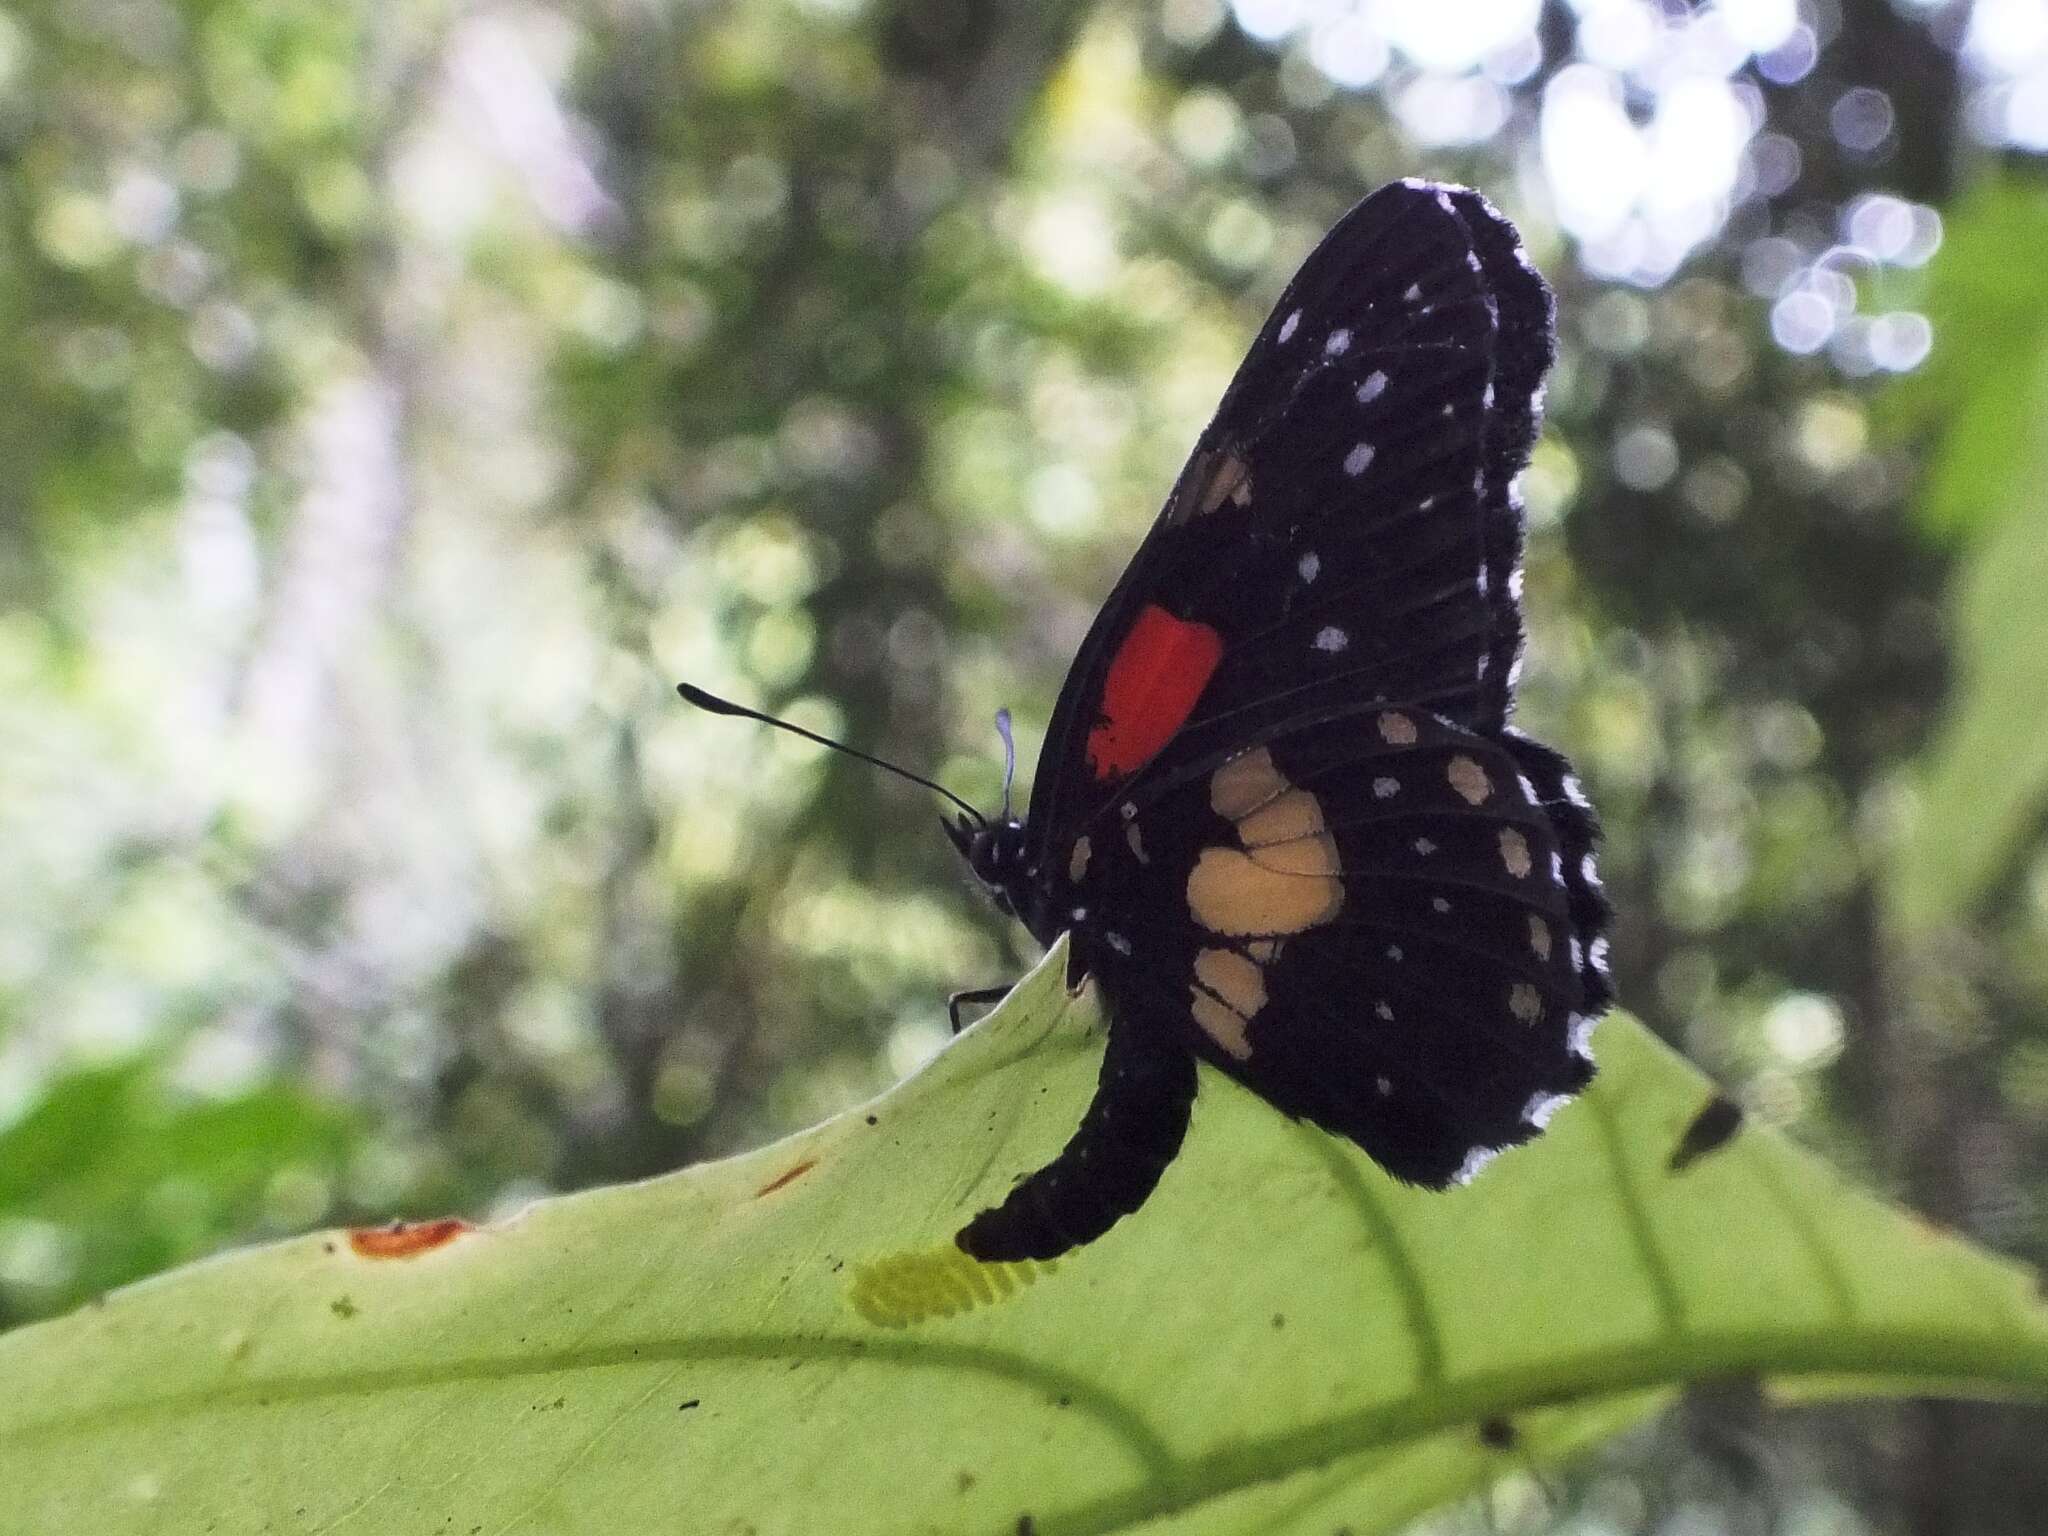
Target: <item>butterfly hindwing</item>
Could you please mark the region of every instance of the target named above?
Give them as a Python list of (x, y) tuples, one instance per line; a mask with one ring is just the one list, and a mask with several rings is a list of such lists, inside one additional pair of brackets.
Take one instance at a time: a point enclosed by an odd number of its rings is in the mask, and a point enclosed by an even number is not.
[(1127, 836), (1092, 836), (1087, 900), (1122, 923), (1093, 967), (1113, 1017), (1177, 1018), (1196, 1051), (1282, 1109), (1355, 1141), (1398, 1178), (1436, 1187), (1451, 1182), (1488, 1153), (1527, 1139), (1592, 1070), (1573, 1031), (1587, 1001), (1558, 828), (1505, 743), (1418, 710), (1374, 706), (1283, 730), (1204, 771), (1186, 773), (1121, 821)]
[(1596, 871), (1595, 850), (1599, 835), (1599, 820), (1564, 755), (1510, 727), (1501, 733), (1502, 744), (1511, 752), (1556, 832), (1571, 921), (1572, 942), (1570, 952), (1581, 983), (1581, 1012), (1594, 1019), (1612, 1002), (1613, 989), (1607, 966), (1607, 927), (1612, 911)]

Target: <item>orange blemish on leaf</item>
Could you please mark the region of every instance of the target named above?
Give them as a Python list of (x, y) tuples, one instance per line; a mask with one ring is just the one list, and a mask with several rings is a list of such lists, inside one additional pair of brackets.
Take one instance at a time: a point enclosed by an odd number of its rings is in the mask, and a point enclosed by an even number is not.
[(817, 1159), (807, 1159), (799, 1162), (757, 1190), (755, 1198), (761, 1198), (787, 1186), (817, 1166)]
[(351, 1229), (347, 1235), (350, 1248), (359, 1257), (367, 1259), (393, 1259), (412, 1258), (441, 1247), (475, 1229), (461, 1218), (449, 1217), (419, 1222), (394, 1221), (387, 1226)]
[(1184, 725), (1222, 658), (1223, 644), (1219, 631), (1205, 624), (1178, 619), (1154, 603), (1144, 607), (1114, 654), (1105, 680), (1098, 721), (1088, 734), (1087, 759), (1097, 779), (1108, 780), (1127, 775), (1151, 759)]

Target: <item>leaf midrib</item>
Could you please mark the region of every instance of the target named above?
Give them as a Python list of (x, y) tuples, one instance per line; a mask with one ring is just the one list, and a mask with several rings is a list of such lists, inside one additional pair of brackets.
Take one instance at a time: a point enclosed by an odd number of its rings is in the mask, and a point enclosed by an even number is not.
[(1099, 1536), (1352, 1457), (1493, 1417), (1626, 1393), (1725, 1378), (1867, 1378), (1884, 1392), (1952, 1383), (1980, 1397), (2001, 1386), (2018, 1395), (2048, 1396), (2048, 1341), (1992, 1331), (1959, 1333), (1954, 1327), (1831, 1325), (1693, 1330), (1519, 1366), (1447, 1378), (1393, 1400), (1260, 1437), (1221, 1442), (1178, 1457), (1144, 1416), (1077, 1372), (980, 1346), (842, 1336), (703, 1336), (655, 1339), (541, 1355), (456, 1362), (429, 1371), (413, 1367), (312, 1376), (283, 1376), (141, 1399), (0, 1431), (0, 1445), (46, 1445), (112, 1425), (284, 1402), (298, 1403), (448, 1385), (695, 1361), (835, 1359), (914, 1369), (951, 1368), (979, 1371), (1062, 1397), (1113, 1434), (1146, 1473), (1136, 1486), (1033, 1519), (1041, 1536)]
[(1178, 1465), (1173, 1480), (1101, 1497), (1056, 1515), (1034, 1514), (1038, 1536), (1100, 1536), (1368, 1452), (1500, 1416), (1628, 1393), (1731, 1378), (1865, 1377), (1883, 1393), (1951, 1386), (1976, 1397), (1996, 1396), (1985, 1388), (2003, 1384), (2015, 1395), (2048, 1398), (2048, 1341), (1965, 1335), (1930, 1326), (1853, 1329), (1776, 1328), (1707, 1330), (1512, 1368), (1444, 1380), (1434, 1389), (1267, 1436), (1208, 1447)]

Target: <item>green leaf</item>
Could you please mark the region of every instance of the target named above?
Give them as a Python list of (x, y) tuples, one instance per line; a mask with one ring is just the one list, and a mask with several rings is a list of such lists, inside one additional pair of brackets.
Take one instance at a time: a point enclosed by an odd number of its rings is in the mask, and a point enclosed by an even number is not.
[(1924, 310), (1933, 327), (1934, 347), (1924, 366), (1891, 384), (1876, 400), (1875, 422), (1893, 440), (1925, 434), (1935, 439), (1917, 508), (1920, 524), (1936, 535), (1978, 537), (2013, 509), (2013, 490), (2026, 484), (2048, 450), (2048, 262), (2017, 259), (2015, 253), (2048, 250), (2048, 191), (2027, 182), (1992, 178), (1977, 186), (1947, 213), (1942, 248), (1926, 270), (1920, 293), (1896, 295)]
[(1951, 590), (1958, 685), (1942, 728), (1921, 764), (1919, 808), (1892, 864), (1890, 894), (1894, 919), (1907, 934), (1968, 916), (2022, 852), (2048, 793), (2048, 736), (2028, 726), (2048, 688), (2048, 542), (2048, 262), (2015, 260), (2014, 252), (2048, 250), (2048, 192), (2022, 182), (1989, 180), (1950, 212), (1944, 246), (1928, 270), (1924, 306), (1934, 326), (1935, 348), (1926, 365), (1879, 396), (1879, 420), (1893, 436), (1926, 433), (1934, 440), (1916, 511), (1923, 526), (1964, 545)]
[(1895, 919), (1909, 933), (1966, 917), (2032, 844), (2029, 833), (2048, 794), (2048, 734), (2035, 725), (2048, 685), (2048, 561), (2048, 450), (2027, 467), (2028, 479), (2009, 488), (2001, 516), (1981, 533), (1952, 580), (1957, 681), (1943, 724), (1920, 766), (1918, 805), (1892, 864), (1890, 890)]
[[(439, 1531), (1108, 1532), (1162, 1520), (1175, 1532), (1381, 1532), (1536, 1455), (1553, 1459), (1642, 1418), (1683, 1381), (1753, 1375), (1797, 1393), (2048, 1390), (2048, 1319), (2026, 1274), (1864, 1197), (1774, 1135), (1750, 1129), (1671, 1172), (1670, 1157), (1710, 1095), (1702, 1078), (1624, 1018), (1601, 1028), (1602, 1078), (1541, 1140), (1448, 1195), (1395, 1187), (1355, 1153), (1207, 1074), (1187, 1148), (1142, 1213), (1055, 1267), (972, 1272), (946, 1245), (960, 1222), (1063, 1141), (1093, 1084), (1092, 1008), (1064, 996), (1058, 950), (1000, 1011), (873, 1105), (751, 1154), (644, 1184), (549, 1201), (480, 1231), (425, 1228), (366, 1241), (412, 1257), (365, 1257), (346, 1234), (317, 1235), (178, 1272), (67, 1319), (0, 1336), (0, 1477), (11, 1518), (40, 1533)], [(1523, 1450), (1488, 1445), (1480, 1424), (1509, 1422)]]

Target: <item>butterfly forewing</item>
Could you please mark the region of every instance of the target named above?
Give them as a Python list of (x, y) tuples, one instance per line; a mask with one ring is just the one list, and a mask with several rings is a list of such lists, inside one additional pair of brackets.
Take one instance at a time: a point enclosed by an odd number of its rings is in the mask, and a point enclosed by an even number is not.
[[(1181, 759), (1245, 738), (1267, 723), (1366, 697), (1410, 702), (1463, 722), (1497, 724), (1504, 718), (1508, 669), (1520, 632), (1508, 586), (1519, 551), (1519, 518), (1509, 507), (1508, 483), (1527, 452), (1534, 392), (1550, 353), (1548, 292), (1522, 262), (1507, 226), (1471, 193), (1404, 182), (1380, 190), (1348, 214), (1310, 257), (1269, 317), (1143, 547), (1083, 646), (1054, 716), (1028, 822), (1046, 846), (1057, 842), (1113, 788), (1166, 754)], [(1164, 618), (1199, 630), (1216, 655), (1199, 697), (1118, 697), (1107, 688), (1127, 644), (1143, 650)], [(1141, 718), (1154, 752), (1136, 764), (1087, 751), (1090, 736), (1121, 716)]]

